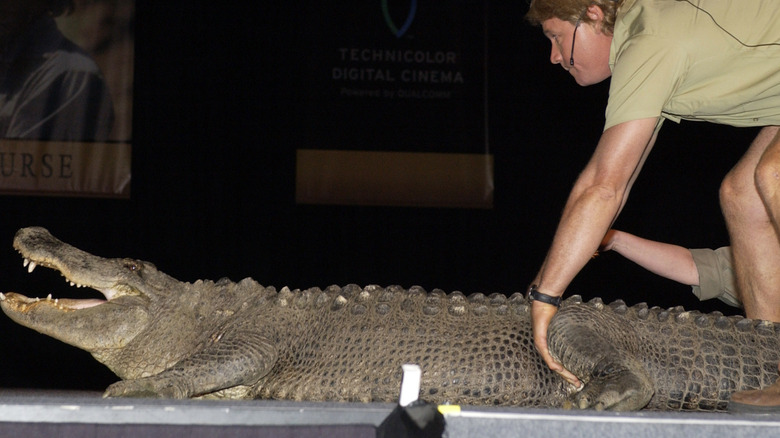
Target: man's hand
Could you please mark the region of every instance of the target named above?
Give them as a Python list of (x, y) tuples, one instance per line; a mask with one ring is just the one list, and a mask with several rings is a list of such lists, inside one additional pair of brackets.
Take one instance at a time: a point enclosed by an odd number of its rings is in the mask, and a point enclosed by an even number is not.
[(537, 349), (548, 366), (552, 370), (559, 374), (565, 380), (579, 389), (582, 384), (576, 376), (567, 370), (559, 363), (555, 361), (549, 352), (547, 344), (547, 330), (551, 320), (558, 310), (556, 306), (551, 305), (537, 301), (532, 301), (531, 306), (531, 313), (533, 322), (534, 342)]

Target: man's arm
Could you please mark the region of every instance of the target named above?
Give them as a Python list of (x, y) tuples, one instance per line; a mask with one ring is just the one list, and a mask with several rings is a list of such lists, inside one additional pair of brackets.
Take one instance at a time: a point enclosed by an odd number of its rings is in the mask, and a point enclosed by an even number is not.
[(691, 251), (681, 246), (646, 239), (618, 230), (610, 230), (602, 241), (602, 251), (612, 250), (653, 273), (683, 284), (694, 286), (699, 284), (699, 273)]
[[(590, 161), (575, 183), (565, 207), (552, 244), (540, 271), (534, 281), (539, 292), (553, 296), (562, 296), (566, 288), (599, 247), (600, 242), (618, 215), (627, 199), (628, 193), (655, 141), (654, 133), (657, 119), (651, 118), (627, 122), (608, 128), (603, 134)], [(547, 347), (547, 327), (558, 308), (535, 300), (532, 304), (535, 344), (548, 366), (574, 385), (579, 386), (579, 380), (552, 358)]]

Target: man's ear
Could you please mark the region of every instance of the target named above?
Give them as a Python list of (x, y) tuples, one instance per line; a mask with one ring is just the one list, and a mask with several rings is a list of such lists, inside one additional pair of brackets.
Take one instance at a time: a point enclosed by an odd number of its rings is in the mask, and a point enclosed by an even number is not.
[(605, 14), (601, 7), (595, 4), (591, 4), (588, 8), (586, 14), (590, 22), (594, 24), (599, 31), (603, 31), (603, 25)]

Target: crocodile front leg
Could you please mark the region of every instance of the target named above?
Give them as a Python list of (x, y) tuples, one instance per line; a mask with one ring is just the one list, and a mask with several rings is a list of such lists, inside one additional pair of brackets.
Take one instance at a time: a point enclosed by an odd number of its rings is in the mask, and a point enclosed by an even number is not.
[(600, 309), (599, 305), (575, 304), (561, 309), (552, 322), (548, 334), (548, 340), (551, 353), (569, 370), (579, 377), (584, 383), (583, 389), (571, 397), (574, 408), (622, 411), (638, 410), (647, 405), (654, 393), (654, 386), (647, 371), (636, 355), (639, 340), (629, 324), (613, 312)]
[(156, 375), (137, 379), (123, 380), (110, 385), (104, 393), (104, 397), (142, 397), (165, 398), (189, 398), (243, 385), (250, 386), (270, 371), (277, 359), (276, 349), (269, 339), (259, 334), (243, 331), (237, 331), (222, 335), (214, 335), (206, 346), (168, 369)]

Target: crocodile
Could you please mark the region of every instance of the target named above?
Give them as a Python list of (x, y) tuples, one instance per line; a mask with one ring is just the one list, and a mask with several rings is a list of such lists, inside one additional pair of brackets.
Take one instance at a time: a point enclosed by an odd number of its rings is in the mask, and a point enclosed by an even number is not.
[(104, 391), (106, 397), (218, 398), (245, 399), (257, 398), (317, 401), (397, 402), (403, 364), (414, 363), (422, 368), (420, 400), (440, 404), (624, 410), (726, 411), (732, 391), (765, 387), (775, 381), (780, 353), (780, 327), (769, 322), (675, 308), (664, 309), (641, 303), (630, 306), (619, 300), (606, 305), (598, 298), (585, 302), (579, 297), (567, 298), (548, 329), (550, 352), (585, 383), (579, 391), (548, 369), (534, 348), (529, 303), (524, 295), (446, 293), (436, 289), (346, 285), (295, 290), (264, 287), (253, 279), (183, 282), (161, 272), (152, 263), (128, 258), (101, 258), (55, 239), (45, 228), (33, 227), (18, 230), (13, 241), (30, 273), (37, 266), (57, 269), (72, 286), (90, 287), (104, 294), (100, 299), (29, 298), (15, 292), (0, 294), (1, 309), (15, 322), (85, 350), (120, 377)]

